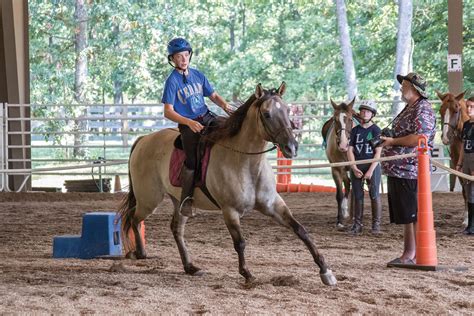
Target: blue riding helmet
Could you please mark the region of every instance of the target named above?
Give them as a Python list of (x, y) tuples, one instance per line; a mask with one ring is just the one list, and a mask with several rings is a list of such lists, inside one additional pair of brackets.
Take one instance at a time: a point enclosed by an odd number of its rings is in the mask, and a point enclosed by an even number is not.
[(191, 54), (192, 54), (192, 48), (188, 41), (187, 41), (183, 38), (174, 38), (169, 42), (167, 47), (168, 53), (168, 59), (172, 59), (170, 58), (175, 54), (180, 52), (187, 51)]

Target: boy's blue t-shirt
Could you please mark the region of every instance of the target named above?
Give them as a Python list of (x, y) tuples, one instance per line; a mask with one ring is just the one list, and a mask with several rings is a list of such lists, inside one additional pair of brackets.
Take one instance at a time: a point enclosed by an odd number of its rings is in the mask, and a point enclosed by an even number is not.
[(369, 127), (365, 128), (360, 125), (358, 125), (352, 129), (351, 134), (350, 144), (353, 148), (353, 152), (356, 160), (372, 159), (374, 156), (374, 151), (370, 145), (369, 140), (380, 136), (381, 132), (380, 128), (375, 124), (374, 124)]
[(183, 76), (176, 69), (171, 72), (165, 83), (162, 99), (162, 103), (167, 104), (172, 104), (175, 111), (182, 116), (187, 118), (194, 119), (199, 116), (205, 114), (208, 110), (208, 109), (203, 97), (208, 97), (215, 91), (204, 74), (195, 69), (189, 68), (189, 73), (186, 77), (188, 83), (184, 83)]

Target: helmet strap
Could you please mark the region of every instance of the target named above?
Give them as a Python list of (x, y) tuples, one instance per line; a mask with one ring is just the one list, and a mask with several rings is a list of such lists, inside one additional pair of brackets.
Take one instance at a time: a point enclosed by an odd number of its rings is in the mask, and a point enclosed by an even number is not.
[[(182, 71), (183, 73), (183, 83), (187, 83), (188, 82), (185, 74), (187, 69), (183, 69), (179, 67), (172, 63), (172, 55), (169, 55), (168, 57), (168, 61), (169, 65), (178, 70)], [(190, 64), (192, 57), (193, 53), (192, 51), (190, 53), (189, 62)]]

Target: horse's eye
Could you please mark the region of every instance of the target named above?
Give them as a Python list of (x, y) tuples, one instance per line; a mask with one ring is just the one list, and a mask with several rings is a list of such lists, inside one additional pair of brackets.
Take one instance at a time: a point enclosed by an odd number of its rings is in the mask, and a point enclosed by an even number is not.
[(271, 116), (269, 112), (264, 112), (263, 114), (264, 118), (269, 119), (271, 118)]

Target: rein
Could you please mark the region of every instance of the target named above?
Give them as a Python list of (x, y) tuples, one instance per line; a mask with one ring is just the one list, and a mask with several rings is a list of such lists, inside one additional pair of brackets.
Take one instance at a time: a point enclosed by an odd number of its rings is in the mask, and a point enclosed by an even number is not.
[(247, 155), (259, 155), (275, 150), (277, 147), (277, 137), (284, 131), (289, 130), (291, 134), (292, 130), (291, 127), (284, 127), (284, 126), (274, 133), (270, 130), (272, 129), (268, 127), (265, 120), (265, 116), (261, 110), (261, 104), (274, 96), (279, 94), (273, 94), (271, 93), (264, 96), (257, 100), (256, 99), (257, 104), (255, 105), (258, 109), (258, 113), (266, 134), (270, 137), (271, 142), (273, 143), (273, 147), (269, 148), (269, 149), (257, 152), (249, 152), (241, 151), (230, 146), (225, 145), (218, 142), (214, 143), (222, 147), (230, 150), (237, 153)]
[(237, 153), (247, 155), (258, 155), (266, 153), (272, 151), (278, 147), (275, 145), (269, 149), (263, 151), (257, 152), (246, 152), (238, 150), (220, 143), (215, 143), (215, 144), (230, 150)]

